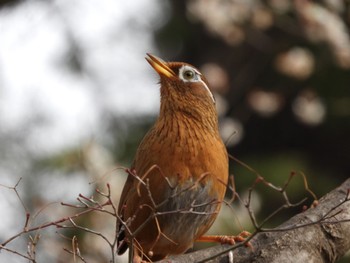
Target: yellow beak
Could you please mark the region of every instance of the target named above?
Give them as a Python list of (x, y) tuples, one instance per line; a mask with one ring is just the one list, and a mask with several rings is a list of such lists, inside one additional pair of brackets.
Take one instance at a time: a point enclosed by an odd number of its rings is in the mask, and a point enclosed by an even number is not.
[(161, 59), (151, 54), (147, 53), (147, 55), (146, 59), (149, 63), (155, 70), (157, 73), (163, 75), (168, 78), (176, 76), (175, 72)]

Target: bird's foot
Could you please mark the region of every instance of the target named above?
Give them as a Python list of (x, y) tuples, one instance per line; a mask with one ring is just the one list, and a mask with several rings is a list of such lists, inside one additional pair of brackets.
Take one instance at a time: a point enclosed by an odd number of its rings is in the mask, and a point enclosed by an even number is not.
[[(235, 236), (223, 235), (211, 235), (203, 236), (196, 240), (196, 241), (201, 242), (216, 242), (222, 244), (226, 244), (233, 245), (237, 243), (235, 242), (244, 242), (248, 236), (249, 237), (251, 235), (250, 233), (246, 231), (242, 231), (239, 235)], [(245, 245), (248, 247), (251, 247), (251, 245), (248, 241)]]
[(149, 261), (146, 261), (144, 260), (139, 256), (138, 255), (133, 257), (133, 261), (131, 262), (136, 263), (149, 263)]

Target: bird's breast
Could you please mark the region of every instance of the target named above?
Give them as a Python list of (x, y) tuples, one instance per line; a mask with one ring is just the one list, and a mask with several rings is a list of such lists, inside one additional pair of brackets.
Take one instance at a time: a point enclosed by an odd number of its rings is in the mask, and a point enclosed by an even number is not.
[[(184, 119), (182, 122), (177, 121), (165, 122), (156, 124), (155, 126), (143, 140), (147, 143), (142, 143), (139, 148), (139, 152), (135, 164), (135, 168), (139, 175), (149, 173), (151, 182), (153, 176), (158, 183), (166, 178), (165, 182), (170, 182), (174, 187), (178, 185), (184, 185), (188, 182), (193, 182), (198, 181), (198, 183), (203, 185), (210, 181), (215, 182), (207, 189), (212, 196), (221, 195), (226, 187), (226, 183), (228, 178), (228, 159), (226, 149), (217, 131), (215, 130), (205, 129), (195, 122)], [(149, 169), (155, 170), (151, 173)]]
[[(205, 233), (214, 221), (219, 210), (225, 194), (228, 177), (228, 161), (226, 149), (216, 129), (205, 128), (198, 123), (184, 118), (180, 121), (175, 118), (158, 121), (145, 137), (139, 146), (134, 163), (135, 172), (142, 180), (133, 180), (134, 190), (130, 192), (126, 203), (125, 218), (132, 218), (129, 228), (133, 230), (143, 224), (145, 218), (149, 218), (152, 213), (155, 217), (154, 222), (143, 229), (138, 236), (138, 240), (145, 250), (153, 250), (170, 251), (175, 254), (184, 252), (192, 245), (193, 241)], [(181, 230), (181, 226), (186, 227), (186, 236)], [(162, 237), (158, 235), (161, 231)]]

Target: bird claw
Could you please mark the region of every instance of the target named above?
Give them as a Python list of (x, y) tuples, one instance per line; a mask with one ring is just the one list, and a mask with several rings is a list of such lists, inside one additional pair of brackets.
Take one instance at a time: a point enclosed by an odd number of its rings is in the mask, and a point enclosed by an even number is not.
[[(248, 236), (249, 237), (251, 234), (247, 231), (242, 231), (239, 235), (235, 236), (221, 236), (220, 244), (226, 244), (233, 245), (237, 243), (235, 242), (244, 242)], [(245, 245), (251, 247), (251, 245), (248, 241)]]
[(143, 259), (139, 256), (136, 256), (134, 257), (132, 262), (135, 263), (150, 263), (148, 261), (142, 260)]
[[(244, 242), (251, 234), (247, 231), (242, 231), (239, 235), (235, 236), (223, 235), (203, 236), (198, 239), (197, 241), (206, 242), (216, 242), (222, 244), (226, 244), (233, 245), (237, 243), (235, 242)], [(249, 243), (251, 242), (247, 242), (246, 241), (245, 246), (252, 248), (252, 245)]]

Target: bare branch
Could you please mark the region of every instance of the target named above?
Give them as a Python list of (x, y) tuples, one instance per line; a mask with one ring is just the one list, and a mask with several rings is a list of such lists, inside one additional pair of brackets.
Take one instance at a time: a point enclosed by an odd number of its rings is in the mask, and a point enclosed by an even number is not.
[(244, 247), (242, 243), (236, 244), (235, 246), (221, 245), (164, 260), (159, 262), (169, 262), (173, 263), (180, 262), (184, 263), (189, 262), (229, 262), (236, 263), (257, 262), (261, 263), (274, 262), (283, 262), (287, 263), (298, 262), (335, 262), (345, 254), (350, 248), (350, 202), (349, 198), (350, 178), (342, 184), (342, 185), (320, 199), (318, 205), (303, 212), (295, 216), (275, 229), (261, 229), (260, 232), (253, 233), (252, 237), (247, 239), (251, 243), (253, 250)]

